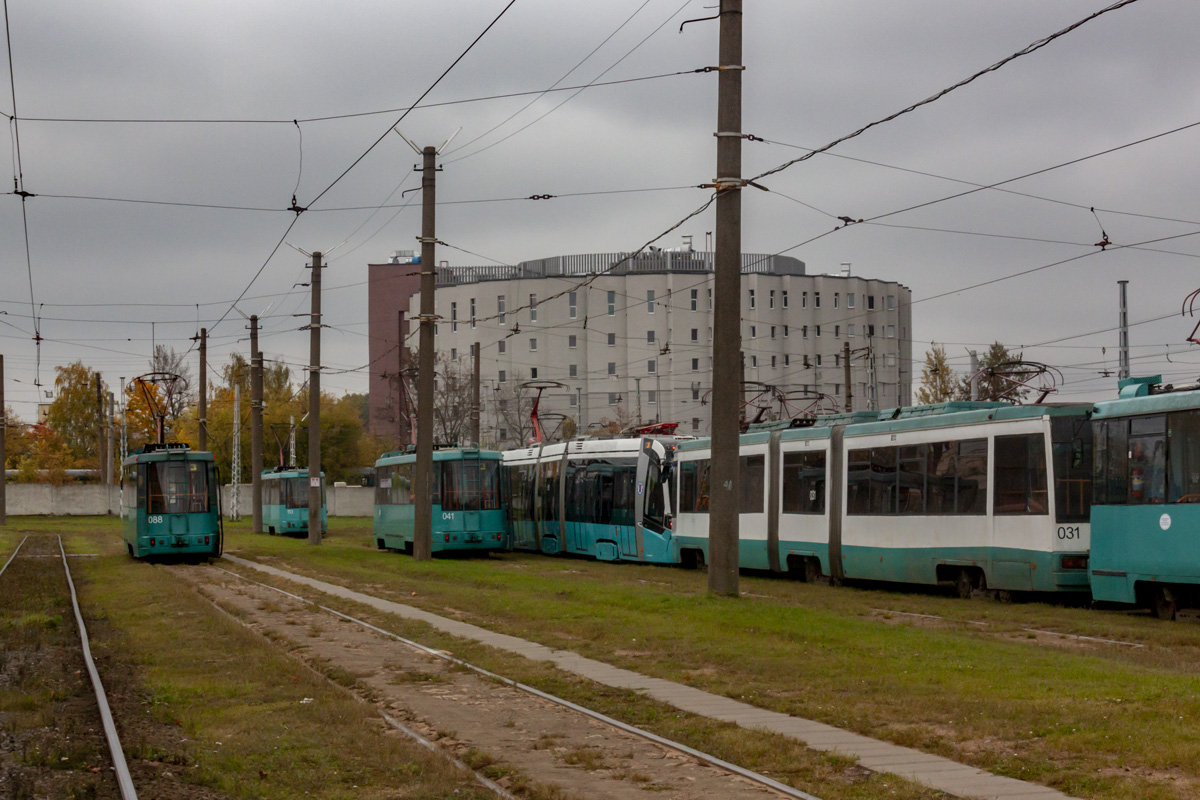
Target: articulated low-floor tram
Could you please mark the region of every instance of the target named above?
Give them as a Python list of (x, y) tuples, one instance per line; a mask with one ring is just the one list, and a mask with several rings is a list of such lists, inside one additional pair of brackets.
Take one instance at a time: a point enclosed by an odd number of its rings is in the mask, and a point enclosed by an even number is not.
[[(674, 492), (672, 470), (677, 437), (668, 432), (660, 434), (640, 434), (622, 438), (583, 438), (553, 443), (542, 442), (502, 454), (513, 548), (550, 554), (565, 553), (612, 561), (622, 560), (672, 564), (680, 559), (671, 511)], [(662, 431), (673, 431), (674, 425), (661, 427)]]
[(220, 556), (223, 548), (223, 527), (219, 499), (219, 480), (212, 453), (191, 451), (186, 444), (165, 443), (147, 445), (122, 460), (121, 488), (123, 540), (130, 556), (137, 558), (156, 556), (196, 557)]
[[(1088, 592), (1092, 443), (1088, 404), (1019, 406), (989, 402), (951, 402), (938, 405), (828, 416), (743, 434), (740, 449), (740, 567), (792, 572), (809, 579), (824, 575), (835, 581), (856, 579), (921, 584), (953, 584), (962, 596), (984, 589), (1012, 592)], [(678, 454), (677, 537), (682, 563), (708, 561), (709, 439), (680, 443)]]

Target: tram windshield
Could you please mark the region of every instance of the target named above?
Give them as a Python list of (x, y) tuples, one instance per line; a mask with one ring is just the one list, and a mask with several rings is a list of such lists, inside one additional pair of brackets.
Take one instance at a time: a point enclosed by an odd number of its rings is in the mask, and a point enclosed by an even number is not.
[(643, 523), (659, 530), (666, 529), (666, 516), (668, 512), (664, 497), (664, 485), (670, 478), (670, 466), (661, 469), (659, 464), (650, 461), (648, 466), (645, 484), (645, 489), (643, 515)]
[(1092, 454), (1093, 446), (1092, 425), (1086, 417), (1051, 417), (1052, 450), (1057, 522), (1089, 522), (1092, 497)]
[(438, 462), (436, 492), (443, 510), (497, 510), (501, 509), (500, 490), (500, 462), (492, 459), (467, 458), (456, 461)]
[(147, 487), (147, 513), (156, 514), (206, 513), (210, 507), (210, 496), (207, 463), (198, 461), (159, 461), (145, 464)]

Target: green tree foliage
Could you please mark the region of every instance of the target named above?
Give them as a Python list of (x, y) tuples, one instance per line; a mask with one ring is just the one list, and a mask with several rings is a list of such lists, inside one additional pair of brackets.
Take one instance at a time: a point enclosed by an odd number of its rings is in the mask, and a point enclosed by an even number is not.
[[(978, 382), (978, 400), (999, 400), (1017, 403), (1022, 402), (1030, 392), (1028, 388), (1015, 388), (1013, 383), (995, 375), (990, 376), (985, 373)], [(1001, 342), (994, 342), (980, 361), (980, 371), (987, 370), (1009, 362), (1021, 360), (1023, 353), (1012, 354)], [(969, 375), (962, 378), (959, 388), (960, 396), (965, 399), (970, 398)]]
[(931, 350), (927, 351), (921, 378), (922, 384), (916, 394), (917, 403), (923, 405), (935, 404), (955, 399), (959, 391), (959, 386), (954, 373), (949, 365), (944, 347), (933, 342)]
[[(90, 462), (93, 467), (97, 458), (97, 431), (99, 415), (95, 385), (95, 373), (80, 361), (64, 367), (56, 367), (55, 398), (51, 404), (46, 424), (62, 441), (73, 458), (79, 461)], [(107, 393), (107, 387), (102, 384), (102, 392)]]

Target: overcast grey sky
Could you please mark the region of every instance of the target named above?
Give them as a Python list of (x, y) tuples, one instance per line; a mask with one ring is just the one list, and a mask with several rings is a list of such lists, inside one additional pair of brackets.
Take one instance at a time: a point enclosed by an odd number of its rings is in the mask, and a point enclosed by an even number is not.
[[(306, 309), (306, 251), (327, 251), (323, 389), (337, 393), (366, 391), (367, 364), (366, 264), (418, 246), (420, 217), (414, 152), (391, 134), (298, 220), (273, 258), (267, 259), (292, 220), (292, 193), (306, 207), (370, 146), (504, 8), (508, 0), (216, 2), (9, 0), (9, 26), (24, 190), (29, 246), (27, 267), (21, 199), (10, 192), (0, 202), (0, 348), (5, 356), (6, 400), (26, 422), (35, 417), (35, 374), (52, 390), (55, 367), (81, 359), (112, 384), (147, 370), (152, 340), (186, 352), (199, 325), (210, 328), (209, 363), (217, 370), (233, 350), (247, 351), (245, 323), (229, 306), (266, 264), (238, 307), (264, 316), (263, 350), (299, 371), (307, 359)], [(916, 372), (931, 341), (944, 342), (955, 366), (966, 369), (966, 350), (997, 340), (1063, 370), (1062, 400), (1112, 397), (1116, 381), (1098, 373), (1116, 367), (1117, 280), (1129, 279), (1131, 321), (1132, 333), (1134, 374), (1163, 372), (1178, 383), (1196, 379), (1200, 357), (1185, 341), (1196, 321), (1178, 316), (1184, 297), (1200, 287), (1199, 126), (1005, 185), (902, 213), (898, 211), (1200, 123), (1200, 4), (1190, 0), (1143, 0), (1109, 13), (935, 102), (763, 181), (770, 192), (744, 191), (744, 251), (793, 254), (817, 274), (849, 261), (855, 274), (900, 282), (912, 288)], [(415, 143), (439, 145), (461, 126), (440, 160), (438, 234), (438, 260), (458, 264), (508, 263), (560, 254), (634, 249), (705, 202), (714, 175), (716, 74), (689, 74), (548, 95), (485, 100), (489, 96), (682, 72), (717, 63), (717, 22), (679, 23), (715, 13), (708, 0), (519, 0), (424, 101), (439, 106), (410, 112), (400, 127)], [(751, 177), (914, 103), (1103, 8), (1107, 0), (854, 1), (745, 0), (744, 131), (767, 141), (744, 144), (744, 173)], [(676, 248), (689, 233), (699, 246), (714, 226), (711, 209), (656, 244)], [(44, 343), (36, 369), (28, 270)], [(264, 120), (260, 123), (82, 122), (69, 120)], [(13, 91), (5, 71), (0, 111), (13, 114)], [(872, 220), (828, 234), (842, 215)], [(1112, 244), (1147, 246), (1098, 248), (1102, 226)], [(16, 173), (12, 122), (4, 133)], [(554, 200), (507, 200), (536, 194), (560, 195)], [(1046, 267), (976, 289), (968, 286)]]

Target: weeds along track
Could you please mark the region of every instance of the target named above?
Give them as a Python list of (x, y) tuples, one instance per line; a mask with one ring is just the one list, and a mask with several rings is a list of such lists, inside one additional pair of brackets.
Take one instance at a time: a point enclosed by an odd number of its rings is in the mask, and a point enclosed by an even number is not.
[(305, 598), (217, 566), (177, 571), (215, 604), (267, 638), (287, 648), (306, 663), (378, 707), (389, 723), (462, 762), (503, 791), (525, 796), (524, 787), (535, 784), (554, 785), (571, 798), (643, 798), (650, 790), (674, 798), (818, 798), (761, 775), (507, 678)]
[[(0, 604), (5, 624), (0, 627), (0, 689), (7, 710), (0, 738), (0, 795), (16, 798), (85, 796), (134, 800), (137, 796), (105, 692), (93, 658), (70, 567), (59, 536), (37, 535), (24, 538), (0, 570)], [(70, 618), (79, 637), (72, 635)]]

